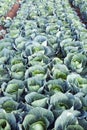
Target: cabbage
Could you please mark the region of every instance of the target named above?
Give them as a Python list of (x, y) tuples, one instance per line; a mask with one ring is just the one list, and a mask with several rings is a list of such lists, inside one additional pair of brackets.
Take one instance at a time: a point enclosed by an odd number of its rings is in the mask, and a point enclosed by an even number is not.
[[(84, 24), (83, 25), (75, 12), (76, 11), (71, 8), (70, 3), (75, 7), (80, 8), (81, 14), (83, 14), (82, 18), (86, 22), (86, 17), (84, 19), (84, 14), (86, 15), (86, 0), (70, 0), (70, 2), (67, 0), (53, 0), (49, 1), (45, 0), (21, 0), (23, 1), (15, 0), (0, 0), (0, 25), (0, 34), (2, 34), (3, 30), (1, 30), (3, 24), (6, 29), (6, 34), (4, 38), (0, 40), (0, 130), (70, 130), (74, 129), (81, 130), (87, 130), (87, 67), (87, 45), (86, 41), (87, 37), (87, 31)], [(15, 2), (20, 4), (20, 8), (17, 13), (17, 16), (12, 19), (8, 18), (5, 19), (4, 15), (8, 9), (10, 10)]]

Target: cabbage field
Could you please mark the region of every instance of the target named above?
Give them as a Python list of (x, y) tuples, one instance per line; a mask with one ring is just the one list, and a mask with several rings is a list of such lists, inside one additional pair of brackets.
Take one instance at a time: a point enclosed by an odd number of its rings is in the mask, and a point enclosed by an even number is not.
[(87, 130), (87, 40), (87, 0), (0, 0), (0, 130)]

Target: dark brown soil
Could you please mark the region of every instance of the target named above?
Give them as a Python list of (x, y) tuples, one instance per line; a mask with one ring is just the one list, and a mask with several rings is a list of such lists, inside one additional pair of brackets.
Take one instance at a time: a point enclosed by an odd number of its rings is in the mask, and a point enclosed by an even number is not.
[(5, 17), (9, 17), (13, 19), (17, 14), (18, 9), (20, 8), (20, 4), (18, 3), (19, 4), (14, 4), (12, 8), (7, 14)]
[[(17, 0), (18, 3), (16, 3), (14, 4), (11, 10), (8, 10), (10, 11), (6, 14), (5, 18), (10, 17), (12, 20), (15, 16), (16, 18), (17, 12), (18, 11), (20, 7), (20, 3), (19, 3), (21, 0)], [(80, 21), (86, 25), (87, 27), (87, 22), (85, 22), (83, 21), (81, 13), (79, 8), (72, 6), (74, 5), (70, 3), (71, 7), (75, 10), (80, 19)], [(0, 25), (0, 32), (2, 30), (6, 30), (6, 28), (3, 28), (5, 27)], [(5, 37), (1, 36), (0, 35), (0, 39), (3, 39)]]
[[(17, 11), (18, 11), (20, 7), (20, 3), (18, 3), (22, 0), (17, 0), (17, 3), (14, 4), (11, 10), (9, 10), (9, 11), (6, 15), (5, 17), (4, 15), (5, 19), (8, 17), (12, 19), (15, 17), (16, 17), (17, 13)], [(6, 30), (6, 28), (4, 26), (0, 25), (0, 31), (3, 30), (7, 31)], [(0, 40), (4, 38), (4, 36), (0, 35)]]
[(82, 15), (79, 8), (75, 7), (74, 6), (72, 3), (70, 3), (71, 7), (75, 10), (80, 19), (81, 22), (87, 26), (87, 22), (84, 22), (83, 18), (82, 20)]

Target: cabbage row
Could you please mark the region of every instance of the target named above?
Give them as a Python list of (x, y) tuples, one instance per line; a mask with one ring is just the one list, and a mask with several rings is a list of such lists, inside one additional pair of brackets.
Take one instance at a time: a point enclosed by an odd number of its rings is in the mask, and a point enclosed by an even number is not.
[(21, 7), (17, 14), (17, 17), (14, 18), (11, 24), (8, 29), (8, 34), (6, 34), (5, 38), (0, 41), (0, 129), (3, 130), (65, 130), (86, 130), (87, 126), (87, 74), (86, 76), (87, 70), (86, 66), (87, 64), (87, 57), (86, 32), (85, 25), (82, 24), (76, 14), (72, 9), (69, 4), (68, 0), (49, 0), (51, 1), (43, 0), (39, 0), (33, 1), (25, 0), (21, 2)]
[(73, 5), (75, 8), (79, 8), (80, 10), (80, 12), (82, 16), (82, 20), (85, 22), (87, 22), (87, 8), (86, 10), (87, 4), (87, 0), (69, 0)]

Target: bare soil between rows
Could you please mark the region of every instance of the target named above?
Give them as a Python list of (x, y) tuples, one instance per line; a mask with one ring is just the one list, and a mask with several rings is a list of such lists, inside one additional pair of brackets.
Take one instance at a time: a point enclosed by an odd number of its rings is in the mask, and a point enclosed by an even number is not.
[[(9, 17), (10, 18), (13, 19), (14, 17), (16, 17), (17, 14), (17, 12), (19, 9), (20, 8), (20, 2), (21, 0), (17, 0), (17, 3), (16, 3), (13, 5), (11, 10), (9, 10), (9, 12), (6, 14), (6, 16), (4, 16), (6, 20), (6, 18)], [(81, 15), (80, 9), (76, 7), (74, 7), (72, 3), (70, 3), (70, 5), (76, 12), (80, 19), (81, 22), (86, 25), (86, 28), (87, 28), (87, 22), (84, 22), (82, 18), (82, 15)], [(0, 40), (3, 39), (6, 33), (7, 33), (7, 31), (6, 28), (4, 26), (0, 25), (0, 31), (2, 31), (3, 35), (0, 35)], [(4, 30), (2, 31), (2, 30)], [(4, 31), (4, 32), (3, 31)]]
[[(18, 9), (19, 11), (20, 5), (20, 1), (22, 0), (17, 0), (15, 4), (12, 6), (11, 11), (10, 9), (8, 13), (7, 11), (7, 13), (4, 17), (5, 19), (9, 17), (9, 18), (14, 19), (12, 18), (16, 17)], [(7, 32), (6, 28), (2, 25), (0, 25), (0, 33), (1, 31), (2, 35), (0, 35), (0, 40), (4, 38), (4, 37)]]
[(86, 30), (87, 28), (87, 22), (84, 22), (83, 17), (82, 19), (82, 15), (80, 9), (81, 8), (75, 7), (71, 2), (70, 5), (74, 10), (77, 14), (81, 22), (86, 25)]

